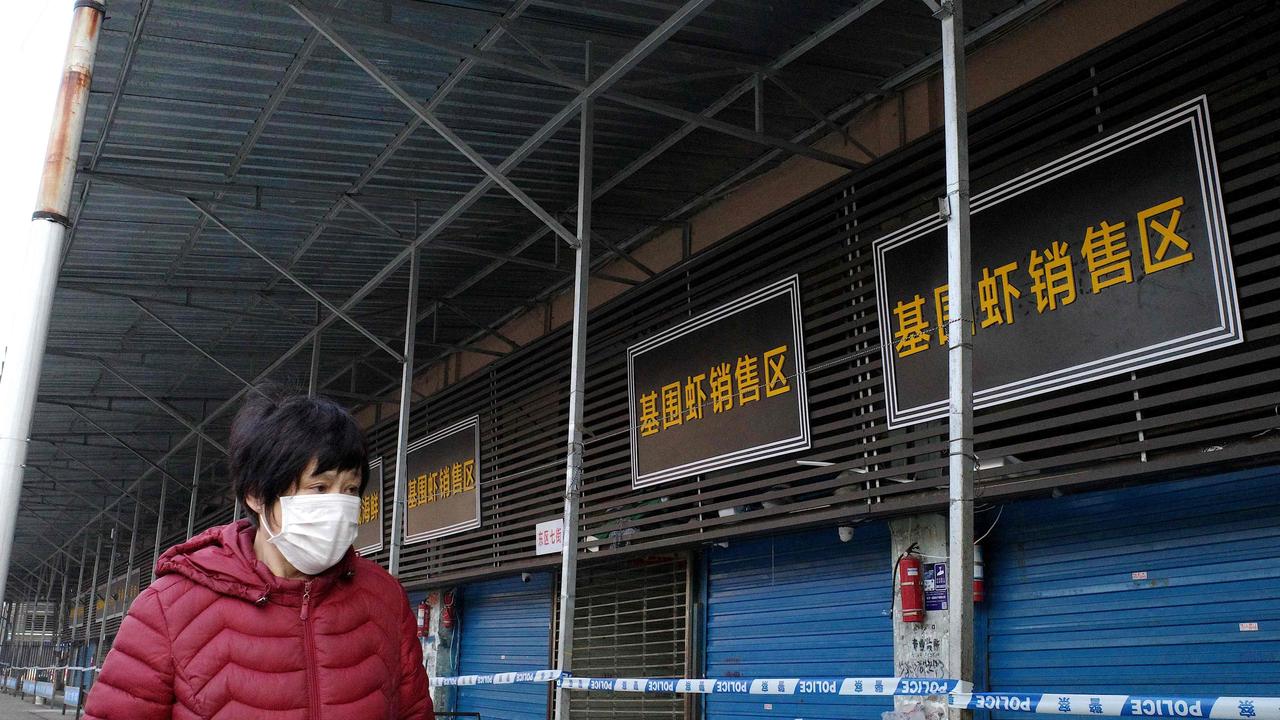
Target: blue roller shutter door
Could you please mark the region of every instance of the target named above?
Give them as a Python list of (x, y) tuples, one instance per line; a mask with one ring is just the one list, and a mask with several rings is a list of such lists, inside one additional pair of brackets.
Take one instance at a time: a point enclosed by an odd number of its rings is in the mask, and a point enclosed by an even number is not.
[[(461, 594), (459, 675), (488, 674), (534, 670), (549, 668), (550, 625), (552, 614), (552, 576), (546, 573), (536, 573), (526, 583), (518, 576), (464, 586)], [(484, 720), (544, 720), (547, 716), (547, 686), (543, 684), (511, 684), (462, 687), (458, 689), (457, 711), (478, 712)]]
[[(708, 566), (706, 638), (706, 675), (713, 677), (750, 677), (763, 678), (857, 676), (886, 677), (893, 675), (893, 645), (891, 619), (887, 611), (891, 596), (890, 541), (885, 524), (859, 526), (851, 543), (841, 543), (835, 528), (758, 540), (732, 540), (728, 548), (712, 547)], [(864, 718), (876, 720), (893, 705), (883, 698), (864, 698), (707, 696), (706, 720), (744, 720), (756, 718), (803, 718), (807, 720), (846, 720)]]
[(1269, 469), (1009, 505), (991, 537), (986, 563), (990, 600), (986, 609), (989, 688), (1000, 691), (1050, 691), (1115, 694), (1280, 695), (1280, 471)]

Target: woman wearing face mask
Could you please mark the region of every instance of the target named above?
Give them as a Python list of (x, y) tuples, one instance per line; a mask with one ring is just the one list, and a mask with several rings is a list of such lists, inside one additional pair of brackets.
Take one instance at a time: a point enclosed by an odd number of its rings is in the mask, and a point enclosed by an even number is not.
[(366, 480), (367, 452), (363, 433), (347, 410), (327, 400), (302, 396), (279, 400), (255, 399), (240, 412), (230, 432), (229, 465), (236, 495), (253, 512), (252, 519), (213, 528), (165, 552), (156, 567), (156, 581), (134, 601), (86, 703), (88, 720), (431, 720), (433, 714), (414, 618), (401, 585), (378, 565), (355, 555), (351, 548), (356, 532), (360, 492)]

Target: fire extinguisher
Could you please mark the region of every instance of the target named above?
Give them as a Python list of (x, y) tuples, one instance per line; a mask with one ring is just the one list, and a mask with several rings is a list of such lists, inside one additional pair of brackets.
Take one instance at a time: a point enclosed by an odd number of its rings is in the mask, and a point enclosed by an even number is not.
[(442, 613), (441, 616), (441, 624), (443, 629), (451, 632), (455, 624), (455, 613), (454, 609), (455, 591), (451, 590), (444, 594)]
[(918, 546), (914, 543), (908, 550), (899, 557), (896, 563), (896, 573), (899, 589), (897, 596), (900, 598), (901, 612), (901, 621), (905, 623), (923, 623), (925, 614), (923, 591), (922, 564), (920, 557), (914, 553)]
[(423, 599), (417, 607), (417, 627), (418, 625), (417, 635), (420, 639), (429, 636), (429, 630), (431, 610), (430, 605), (426, 599)]
[(975, 603), (985, 601), (984, 565), (982, 547), (975, 544), (974, 549), (973, 599)]

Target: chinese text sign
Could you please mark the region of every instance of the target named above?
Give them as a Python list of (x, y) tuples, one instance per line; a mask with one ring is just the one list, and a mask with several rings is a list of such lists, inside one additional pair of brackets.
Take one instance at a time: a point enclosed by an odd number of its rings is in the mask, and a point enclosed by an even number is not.
[(365, 556), (380, 551), (384, 545), (382, 502), (384, 487), (384, 474), (382, 458), (378, 458), (369, 465), (369, 480), (362, 494), (358, 520), (358, 530), (354, 545), (357, 552)]
[(562, 553), (564, 546), (564, 518), (537, 523), (535, 531), (535, 556)]
[(436, 432), (409, 445), (407, 453), (405, 536), (406, 544), (449, 535), (481, 526), (480, 494), (479, 420), (477, 416)]
[[(1240, 342), (1243, 338), (1206, 101), (1200, 97), (972, 198), (973, 327), (975, 407), (982, 408), (1169, 361)], [(935, 215), (876, 241), (874, 249), (890, 427), (945, 417), (947, 406), (947, 342), (950, 323), (945, 220)]]
[(633, 485), (642, 487), (809, 448), (810, 437), (798, 276), (791, 276), (629, 347), (628, 357)]

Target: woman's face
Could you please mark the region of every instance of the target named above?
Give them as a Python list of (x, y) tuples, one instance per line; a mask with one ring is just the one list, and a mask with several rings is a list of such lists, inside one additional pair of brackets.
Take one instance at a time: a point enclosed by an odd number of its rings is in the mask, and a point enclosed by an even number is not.
[[(356, 471), (332, 469), (322, 473), (316, 473), (317, 461), (313, 457), (298, 480), (281, 496), (336, 493), (358, 496), (360, 492), (361, 475)], [(281, 524), (281, 505), (277, 501), (270, 509), (267, 519), (272, 532), (279, 532)], [(251, 508), (262, 517), (261, 503), (252, 498), (248, 500)]]

